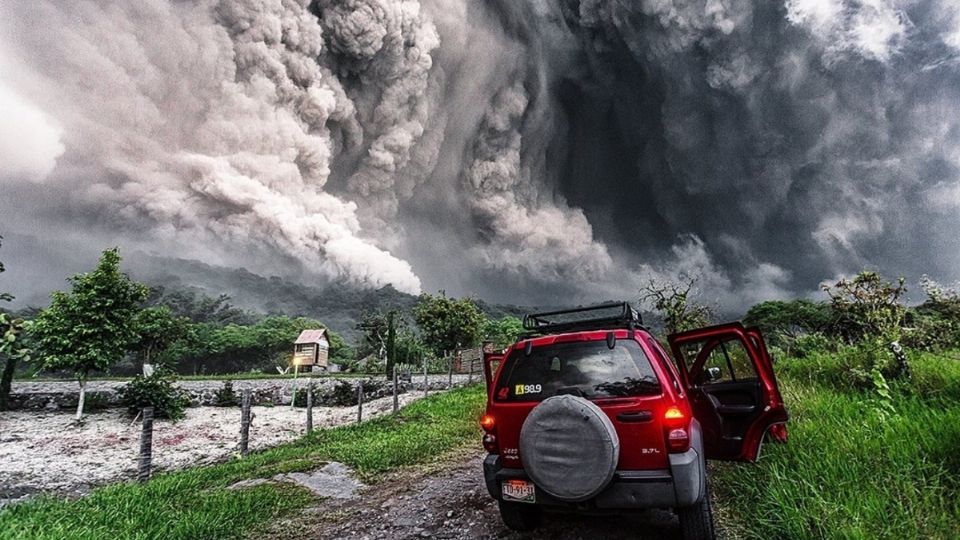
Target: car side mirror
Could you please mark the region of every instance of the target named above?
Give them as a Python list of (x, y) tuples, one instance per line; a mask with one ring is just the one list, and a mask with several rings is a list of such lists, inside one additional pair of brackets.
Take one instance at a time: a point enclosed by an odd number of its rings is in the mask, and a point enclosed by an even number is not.
[(706, 371), (706, 382), (713, 382), (721, 379), (722, 375), (721, 368), (717, 367), (708, 367)]

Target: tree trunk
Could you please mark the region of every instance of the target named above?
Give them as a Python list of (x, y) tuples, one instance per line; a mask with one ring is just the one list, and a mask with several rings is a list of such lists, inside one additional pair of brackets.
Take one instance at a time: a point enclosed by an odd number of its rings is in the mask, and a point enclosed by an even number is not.
[(80, 388), (76, 416), (75, 418), (76, 422), (80, 422), (82, 418), (83, 411), (85, 399), (85, 391), (86, 379), (78, 379), (79, 386)]
[(5, 355), (6, 358), (2, 376), (0, 376), (0, 411), (8, 410), (9, 404), (9, 396), (11, 391), (12, 379), (16, 368), (17, 358), (11, 355)]

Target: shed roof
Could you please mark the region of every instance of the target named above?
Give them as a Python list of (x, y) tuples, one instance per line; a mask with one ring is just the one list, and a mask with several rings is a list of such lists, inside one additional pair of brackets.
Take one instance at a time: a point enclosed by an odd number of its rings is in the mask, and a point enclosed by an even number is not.
[(295, 344), (322, 343), (327, 341), (327, 329), (323, 328), (319, 329), (311, 329), (303, 330), (295, 342)]

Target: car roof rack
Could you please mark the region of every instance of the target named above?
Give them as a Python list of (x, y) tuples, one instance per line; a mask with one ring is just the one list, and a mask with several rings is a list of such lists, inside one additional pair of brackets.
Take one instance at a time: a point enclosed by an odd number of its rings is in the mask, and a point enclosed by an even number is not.
[(523, 328), (533, 335), (538, 334), (622, 328), (633, 330), (643, 327), (641, 315), (626, 302), (609, 302), (590, 306), (524, 315)]

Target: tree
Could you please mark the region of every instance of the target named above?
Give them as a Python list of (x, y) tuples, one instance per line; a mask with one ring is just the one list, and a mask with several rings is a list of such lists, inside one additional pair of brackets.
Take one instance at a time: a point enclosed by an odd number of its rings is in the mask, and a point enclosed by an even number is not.
[[(29, 360), (29, 349), (23, 346), (22, 337), (29, 324), (21, 318), (4, 312), (0, 312), (0, 358), (4, 358), (3, 370), (0, 376), (0, 411), (7, 410), (9, 397), (11, 390), (13, 376), (18, 362)], [(0, 302), (8, 302), (13, 300), (15, 296), (5, 292), (0, 292)], [(0, 274), (6, 270), (1, 260), (0, 261)], [(0, 236), (0, 242), (2, 242), (2, 236)]]
[(476, 345), (480, 338), (481, 330), (485, 317), (471, 298), (452, 299), (446, 296), (445, 291), (436, 296), (425, 293), (420, 296), (414, 310), (414, 316), (427, 346), (439, 356), (458, 348)]
[(387, 335), (389, 327), (388, 317), (383, 313), (379, 311), (367, 311), (362, 314), (360, 322), (356, 325), (356, 329), (363, 331), (363, 338), (359, 353), (364, 356), (370, 353), (376, 354), (377, 358), (381, 359), (386, 355), (387, 349)]
[(789, 301), (765, 301), (752, 306), (744, 317), (742, 322), (747, 326), (758, 326), (766, 337), (768, 345), (789, 346), (802, 335), (823, 331), (831, 323), (831, 311), (829, 306), (821, 302), (816, 302), (806, 299), (798, 299)]
[(640, 303), (649, 305), (658, 312), (663, 321), (665, 332), (671, 334), (709, 325), (713, 315), (712, 310), (707, 306), (693, 301), (691, 297), (695, 295), (695, 285), (698, 278), (684, 277), (677, 281), (660, 281), (651, 279), (648, 284), (640, 290)]
[(485, 321), (482, 331), (483, 340), (492, 342), (496, 349), (502, 349), (507, 347), (516, 342), (519, 336), (525, 332), (522, 321), (515, 317), (511, 316), (507, 316), (500, 319), (489, 319)]
[(175, 317), (167, 306), (157, 306), (143, 309), (137, 313), (134, 322), (138, 336), (137, 340), (133, 345), (133, 350), (139, 355), (141, 364), (152, 364), (178, 340), (185, 335), (188, 320), (181, 317)]
[(78, 382), (80, 389), (76, 418), (78, 422), (82, 419), (86, 384), (90, 371), (107, 369), (122, 359), (138, 338), (135, 320), (140, 304), (147, 298), (147, 288), (131, 280), (119, 267), (121, 259), (117, 247), (103, 252), (96, 269), (89, 273), (75, 275), (69, 279), (72, 286), (70, 294), (59, 290), (51, 294), (51, 305), (39, 314), (32, 329), (38, 348), (45, 354), (41, 366), (46, 369), (66, 369), (72, 371)]
[(906, 292), (905, 279), (900, 277), (895, 284), (885, 281), (878, 273), (871, 271), (862, 271), (851, 279), (842, 279), (832, 286), (824, 284), (821, 288), (830, 297), (830, 306), (836, 317), (847, 320), (850, 327), (846, 332), (850, 340), (870, 340), (895, 341), (899, 339), (906, 309), (899, 301)]

